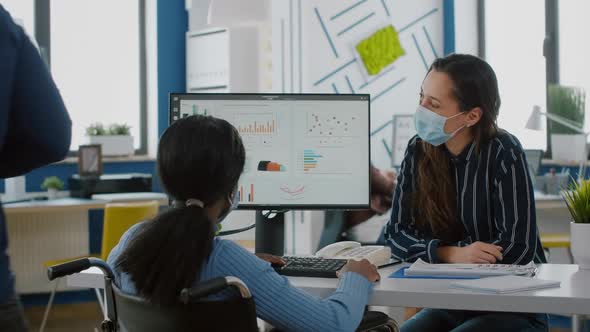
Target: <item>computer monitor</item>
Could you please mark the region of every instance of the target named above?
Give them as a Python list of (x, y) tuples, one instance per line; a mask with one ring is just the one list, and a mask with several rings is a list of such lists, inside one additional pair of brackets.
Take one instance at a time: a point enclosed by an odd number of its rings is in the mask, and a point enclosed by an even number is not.
[(370, 207), (370, 96), (366, 94), (228, 94), (172, 93), (170, 97), (170, 123), (182, 118), (196, 114), (212, 116), (226, 120), (234, 126), (240, 134), (246, 150), (245, 168), (237, 186), (240, 202), (239, 209), (281, 210), (286, 209), (365, 209)]
[(543, 153), (543, 150), (537, 149), (526, 149), (524, 150), (528, 165), (530, 173), (534, 176), (538, 175), (541, 165)]

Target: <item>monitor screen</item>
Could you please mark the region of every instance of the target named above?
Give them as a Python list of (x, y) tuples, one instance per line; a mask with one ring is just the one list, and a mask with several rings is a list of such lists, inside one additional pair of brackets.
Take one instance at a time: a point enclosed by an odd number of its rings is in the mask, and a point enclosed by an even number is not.
[(325, 94), (227, 94), (175, 93), (170, 95), (170, 122), (195, 114), (206, 115), (224, 119), (231, 123), (239, 132), (246, 150), (246, 163), (238, 185), (239, 209), (362, 209), (370, 207), (370, 148), (369, 129), (370, 97), (366, 94), (343, 95)]
[(530, 173), (534, 176), (538, 175), (541, 166), (543, 154), (544, 152), (543, 150), (535, 149), (526, 149), (524, 150), (528, 165)]

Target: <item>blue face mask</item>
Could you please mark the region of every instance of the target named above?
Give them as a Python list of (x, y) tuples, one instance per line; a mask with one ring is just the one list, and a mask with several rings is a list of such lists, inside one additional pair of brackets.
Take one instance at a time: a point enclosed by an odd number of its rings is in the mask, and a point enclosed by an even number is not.
[(462, 112), (447, 118), (429, 110), (423, 106), (419, 105), (414, 115), (414, 120), (415, 128), (420, 138), (434, 146), (438, 146), (446, 142), (451, 138), (459, 131), (465, 127), (465, 125), (459, 128), (453, 132), (448, 134), (444, 130), (444, 126), (447, 120), (462, 114), (464, 113)]

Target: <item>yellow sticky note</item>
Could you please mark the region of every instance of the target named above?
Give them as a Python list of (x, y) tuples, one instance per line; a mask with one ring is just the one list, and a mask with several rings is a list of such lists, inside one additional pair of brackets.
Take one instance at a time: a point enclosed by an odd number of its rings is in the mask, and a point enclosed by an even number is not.
[(356, 45), (356, 49), (369, 75), (376, 75), (400, 57), (405, 55), (405, 51), (402, 47), (399, 40), (398, 33), (392, 25), (389, 25), (377, 31), (367, 38), (363, 40)]

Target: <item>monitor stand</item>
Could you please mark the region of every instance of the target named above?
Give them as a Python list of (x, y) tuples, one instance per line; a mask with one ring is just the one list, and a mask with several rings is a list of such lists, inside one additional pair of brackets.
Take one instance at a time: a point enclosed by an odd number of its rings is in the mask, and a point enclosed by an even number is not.
[(256, 211), (255, 224), (256, 224), (255, 233), (255, 253), (265, 253), (279, 256), (283, 256), (284, 252), (284, 212), (271, 212), (267, 218), (261, 211)]

